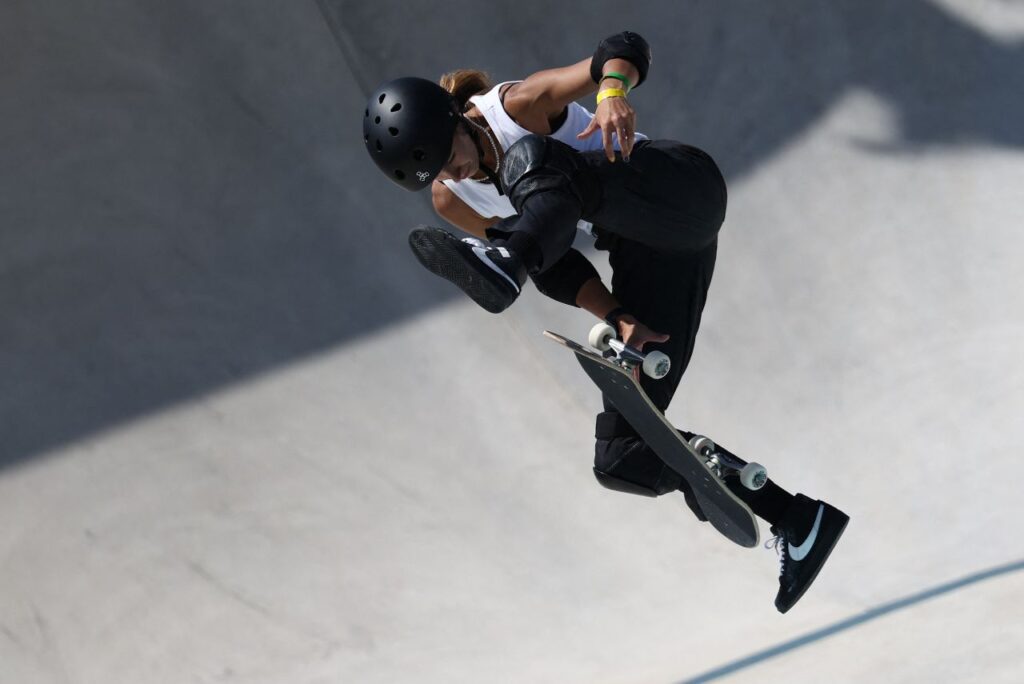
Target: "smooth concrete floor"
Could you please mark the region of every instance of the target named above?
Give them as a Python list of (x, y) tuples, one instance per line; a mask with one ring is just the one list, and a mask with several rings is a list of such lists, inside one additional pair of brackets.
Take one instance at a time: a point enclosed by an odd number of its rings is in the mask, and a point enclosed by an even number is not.
[[(1018, 682), (1024, 680), (1024, 498), (1019, 473), (1024, 445), (1024, 126), (1024, 7), (1009, 1), (668, 2), (620, 4), (268, 2), (15, 2), (0, 4), (0, 627), (0, 683), (741, 682)], [(807, 596), (785, 617), (774, 611), (775, 552), (734, 547), (692, 517), (680, 497), (640, 498), (600, 489), (590, 473), (598, 395), (566, 352), (540, 337), (545, 327), (583, 339), (593, 320), (529, 290), (506, 314), (491, 317), (419, 267), (404, 243), (410, 226), (434, 220), (428, 199), (394, 189), (367, 160), (358, 129), (367, 92), (385, 78), (477, 65), (502, 81), (585, 58), (602, 36), (627, 28), (646, 35), (656, 55), (649, 81), (631, 95), (641, 131), (699, 145), (719, 160), (730, 186), (730, 206), (696, 353), (667, 416), (766, 466), (781, 486), (829, 501), (852, 515), (848, 531)]]

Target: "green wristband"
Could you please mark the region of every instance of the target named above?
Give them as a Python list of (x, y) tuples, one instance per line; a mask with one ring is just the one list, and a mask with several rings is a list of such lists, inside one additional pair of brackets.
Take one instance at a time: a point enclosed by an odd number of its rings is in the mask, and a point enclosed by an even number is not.
[(607, 72), (602, 75), (602, 79), (608, 78), (612, 78), (616, 79), (620, 81), (624, 84), (627, 94), (631, 89), (631, 85), (630, 81), (627, 76), (617, 72)]

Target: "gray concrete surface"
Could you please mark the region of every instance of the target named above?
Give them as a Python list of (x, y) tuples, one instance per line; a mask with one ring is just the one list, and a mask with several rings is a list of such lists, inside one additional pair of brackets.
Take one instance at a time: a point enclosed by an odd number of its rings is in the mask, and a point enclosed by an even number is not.
[[(1024, 6), (1011, 0), (751, 3), (711, 1), (549, 6), (543, 3), (174, 2), (12, 2), (0, 11), (0, 682), (618, 682), (1021, 681), (1024, 677), (1022, 496), (1017, 471), (1024, 443), (1022, 223), (1024, 208)], [(427, 200), (392, 189), (365, 160), (357, 124), (367, 89), (387, 77), (477, 65), (502, 80), (583, 58), (601, 36), (624, 27), (643, 32), (655, 47), (652, 77), (632, 95), (644, 132), (702, 145), (720, 161), (730, 184), (730, 209), (697, 353), (668, 416), (766, 464), (784, 487), (830, 500), (853, 516), (849, 531), (808, 596), (786, 617), (774, 612), (776, 560), (772, 551), (734, 548), (692, 519), (679, 498), (640, 499), (601, 490), (590, 477), (592, 416), (600, 401), (576, 368), (538, 333), (545, 327), (583, 336), (591, 320), (529, 291), (505, 316), (487, 316), (418, 267), (405, 248), (405, 230), (431, 216)]]

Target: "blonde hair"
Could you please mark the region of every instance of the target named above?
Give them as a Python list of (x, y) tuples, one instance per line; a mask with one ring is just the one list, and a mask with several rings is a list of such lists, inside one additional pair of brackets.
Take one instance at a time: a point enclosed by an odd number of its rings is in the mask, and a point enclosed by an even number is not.
[(451, 93), (458, 103), (461, 111), (465, 111), (469, 103), (469, 98), (489, 90), (493, 87), (488, 74), (482, 71), (470, 69), (460, 69), (445, 74), (440, 78), (439, 83), (444, 89)]

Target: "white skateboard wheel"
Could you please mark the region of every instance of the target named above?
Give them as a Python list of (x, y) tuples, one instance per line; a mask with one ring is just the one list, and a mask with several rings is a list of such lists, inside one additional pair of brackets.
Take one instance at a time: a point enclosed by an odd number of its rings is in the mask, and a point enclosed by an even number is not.
[(650, 377), (657, 379), (665, 377), (668, 373), (671, 367), (671, 362), (669, 357), (665, 354), (659, 351), (654, 351), (647, 354), (643, 363), (643, 372)]
[(715, 443), (709, 438), (704, 436), (696, 435), (689, 440), (690, 444), (699, 455), (706, 456), (715, 452), (716, 447)]
[(603, 352), (610, 349), (609, 340), (616, 338), (618, 333), (612, 326), (606, 323), (599, 323), (592, 327), (588, 337), (588, 341), (591, 347), (599, 351)]
[(758, 490), (766, 484), (768, 478), (766, 468), (762, 465), (751, 461), (740, 470), (740, 481), (743, 486), (751, 490)]

